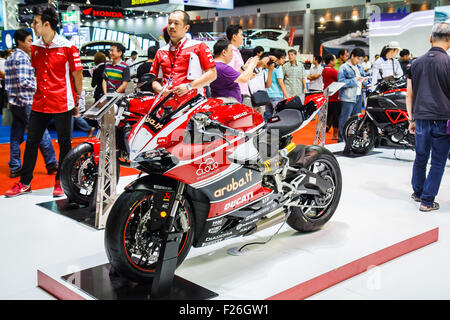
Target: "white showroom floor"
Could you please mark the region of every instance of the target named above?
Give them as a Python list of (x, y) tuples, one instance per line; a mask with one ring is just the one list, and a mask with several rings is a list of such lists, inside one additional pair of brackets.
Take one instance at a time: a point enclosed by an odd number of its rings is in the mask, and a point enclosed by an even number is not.
[[(335, 214), (326, 226), (319, 231), (308, 234), (298, 234), (285, 225), (274, 239), (265, 245), (254, 245), (242, 256), (227, 255), (227, 249), (255, 241), (263, 241), (278, 229), (278, 225), (246, 238), (238, 238), (204, 248), (193, 248), (176, 274), (220, 294), (216, 299), (266, 299), (289, 288), (374, 252), (432, 229), (439, 226), (439, 240), (429, 245), (371, 269), (308, 298), (317, 300), (332, 299), (450, 299), (450, 208), (450, 161), (448, 163), (437, 199), (442, 209), (431, 213), (423, 213), (418, 210), (418, 204), (410, 199), (411, 189), (410, 185), (412, 162), (415, 154), (411, 151), (398, 151), (375, 149), (371, 155), (357, 158), (338, 157), (343, 177), (343, 189), (341, 201)], [(104, 250), (104, 231), (94, 229), (41, 207), (35, 204), (53, 200), (50, 189), (34, 190), (31, 194), (10, 199), (0, 197), (0, 213), (2, 220), (0, 227), (0, 299), (56, 299), (37, 286), (37, 270), (60, 270), (61, 275), (108, 262)], [(120, 189), (135, 177), (126, 177), (120, 180)], [(343, 150), (342, 143), (328, 146), (333, 151)]]

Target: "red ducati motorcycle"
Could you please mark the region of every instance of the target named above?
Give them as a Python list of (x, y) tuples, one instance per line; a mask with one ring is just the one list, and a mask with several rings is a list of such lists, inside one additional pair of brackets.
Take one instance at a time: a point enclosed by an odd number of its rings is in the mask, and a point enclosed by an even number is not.
[[(85, 141), (72, 149), (66, 156), (62, 165), (60, 181), (63, 190), (70, 201), (82, 205), (89, 205), (95, 196), (94, 190), (98, 175), (98, 167), (100, 147), (100, 139), (96, 136)], [(117, 102), (116, 121), (116, 144), (118, 161), (117, 170), (117, 177), (120, 177), (120, 166), (129, 166), (129, 152), (127, 139), (133, 125), (137, 123), (148, 111), (153, 104), (156, 97), (151, 93), (140, 92), (136, 91), (127, 95), (121, 95)]]
[(145, 282), (154, 278), (157, 262), (162, 257), (161, 248), (163, 243), (167, 241), (169, 232), (181, 234), (178, 244), (177, 267), (183, 262), (191, 247), (200, 247), (216, 243), (230, 238), (249, 235), (268, 227), (285, 222), (295, 230), (306, 232), (319, 229), (332, 217), (340, 200), (342, 181), (339, 165), (332, 153), (323, 147), (298, 145), (292, 142), (292, 134), (307, 124), (315, 115), (325, 100), (322, 94), (312, 95), (307, 98), (305, 105), (296, 97), (280, 102), (273, 117), (265, 124), (261, 115), (251, 108), (241, 104), (224, 104), (222, 99), (206, 98), (197, 94), (189, 94), (175, 100), (169, 94), (166, 98), (158, 97), (155, 105), (133, 128), (128, 139), (130, 151), (129, 158), (133, 166), (146, 174), (129, 184), (115, 202), (109, 214), (105, 229), (105, 245), (108, 258), (113, 269), (120, 275), (134, 282)]

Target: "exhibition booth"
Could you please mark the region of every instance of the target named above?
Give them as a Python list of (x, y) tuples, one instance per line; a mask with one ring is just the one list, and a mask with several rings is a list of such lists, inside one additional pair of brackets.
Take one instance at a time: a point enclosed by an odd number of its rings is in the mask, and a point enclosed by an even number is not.
[[(411, 173), (416, 154), (414, 136), (408, 130), (406, 77), (379, 80), (374, 90), (366, 82), (359, 87), (363, 96), (363, 111), (346, 119), (342, 137), (334, 139), (327, 119), (332, 96), (344, 89), (346, 83), (335, 81), (321, 90), (310, 90), (317, 57), (361, 48), (371, 63), (387, 43), (394, 41), (416, 58), (428, 52), (432, 25), (450, 21), (450, 6), (440, 1), (334, 1), (247, 1), (244, 6), (237, 1), (193, 0), (124, 0), (111, 2), (55, 3), (60, 20), (60, 34), (79, 50), (83, 73), (84, 119), (97, 125), (96, 135), (86, 139), (74, 129), (72, 147), (59, 171), (64, 197), (57, 199), (51, 193), (55, 176), (47, 175), (39, 157), (31, 192), (17, 197), (3, 196), (12, 182), (7, 161), (0, 163), (0, 209), (3, 219), (0, 232), (4, 262), (0, 268), (0, 300), (254, 300), (248, 305), (257, 305), (257, 300), (346, 300), (449, 299), (450, 199), (450, 160), (448, 160), (436, 200), (441, 205), (437, 211), (421, 212), (418, 203), (411, 198)], [(137, 51), (136, 67), (148, 60), (147, 51), (152, 46), (174, 51), (176, 60), (185, 43), (209, 54), (230, 24), (241, 24), (244, 39), (239, 50), (246, 63), (256, 47), (263, 47), (275, 69), (282, 69), (282, 63), (275, 59), (280, 50), (297, 52), (296, 62), (305, 70), (305, 94), (281, 99), (268, 121), (257, 108), (270, 102), (258, 103), (251, 93), (251, 107), (240, 101), (211, 96), (210, 87), (193, 88), (191, 84), (207, 72), (186, 68), (190, 78), (184, 94), (172, 93), (173, 75), (162, 81), (157, 94), (140, 90), (143, 84), (157, 82), (149, 76), (138, 79), (133, 73), (125, 92), (108, 92), (94, 102), (92, 80), (95, 53), (102, 52), (108, 57), (112, 46), (123, 44), (125, 60)], [(1, 50), (14, 50), (14, 31), (23, 27), (35, 36), (32, 24), (34, 6), (44, 6), (48, 3), (3, 0)], [(162, 33), (173, 10), (186, 10), (191, 20), (188, 34), (180, 48), (171, 50)], [(0, 150), (8, 155), (10, 128), (3, 109)], [(260, 310), (239, 309), (238, 314), (271, 314), (262, 302)], [(205, 64), (193, 49), (185, 63)], [(55, 127), (49, 126), (51, 137), (55, 140)], [(370, 66), (363, 79), (371, 79)], [(168, 55), (173, 70), (175, 64)]]

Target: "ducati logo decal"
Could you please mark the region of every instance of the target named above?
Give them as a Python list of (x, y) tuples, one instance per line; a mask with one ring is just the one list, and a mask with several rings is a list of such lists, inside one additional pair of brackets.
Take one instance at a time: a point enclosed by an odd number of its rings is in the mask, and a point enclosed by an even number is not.
[(244, 177), (240, 178), (239, 180), (235, 180), (233, 176), (231, 182), (224, 187), (215, 190), (214, 193), (214, 197), (218, 198), (221, 197), (230, 192), (238, 190), (241, 187), (247, 185), (247, 184), (252, 182), (253, 176), (252, 177), (253, 172), (249, 169), (245, 174)]
[(196, 175), (199, 176), (201, 176), (209, 173), (213, 171), (218, 168), (219, 164), (212, 158), (209, 158), (207, 159), (199, 165), (199, 167), (196, 171)]
[(253, 199), (253, 191), (252, 191), (245, 194), (242, 196), (225, 204), (224, 211), (228, 210), (240, 205), (245, 202), (247, 202), (252, 199)]

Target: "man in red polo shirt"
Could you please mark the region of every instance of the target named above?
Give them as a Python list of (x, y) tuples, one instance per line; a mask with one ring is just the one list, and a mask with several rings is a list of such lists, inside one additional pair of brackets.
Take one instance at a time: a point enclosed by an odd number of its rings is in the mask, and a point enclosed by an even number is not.
[[(173, 91), (178, 98), (195, 89), (203, 94), (203, 87), (216, 79), (217, 75), (214, 60), (210, 50), (206, 44), (202, 42), (190, 39), (185, 35), (189, 29), (190, 18), (188, 14), (181, 10), (175, 10), (169, 16), (167, 29), (170, 37), (169, 43), (158, 50), (150, 72), (157, 78), (162, 79), (164, 84), (170, 79), (172, 80), (172, 85), (171, 89), (166, 91), (165, 95)], [(162, 89), (162, 85), (157, 81), (153, 81), (153, 90), (158, 94)]]
[[(338, 136), (339, 128), (338, 129), (340, 110), (340, 103), (338, 97), (338, 91), (335, 94), (329, 97), (328, 102), (327, 127), (327, 132), (333, 125), (333, 135), (332, 140), (337, 140)], [(325, 90), (332, 82), (337, 82), (338, 76), (338, 71), (334, 68), (336, 64), (336, 57), (331, 54), (326, 54), (324, 57), (324, 61), (326, 65), (322, 72), (323, 86)]]
[(58, 24), (58, 15), (53, 7), (42, 8), (36, 8), (32, 24), (32, 28), (40, 38), (32, 44), (31, 62), (36, 72), (37, 89), (33, 98), (33, 102), (29, 120), (28, 135), (24, 155), (24, 162), (22, 168), (20, 181), (4, 194), (7, 198), (31, 192), (31, 182), (36, 162), (39, 143), (45, 130), (53, 118), (57, 132), (60, 149), (58, 171), (55, 178), (55, 187), (52, 196), (57, 197), (64, 195), (59, 182), (59, 170), (66, 154), (71, 150), (71, 128), (72, 114), (78, 114), (77, 104), (82, 90), (82, 66), (77, 48), (56, 32)]

